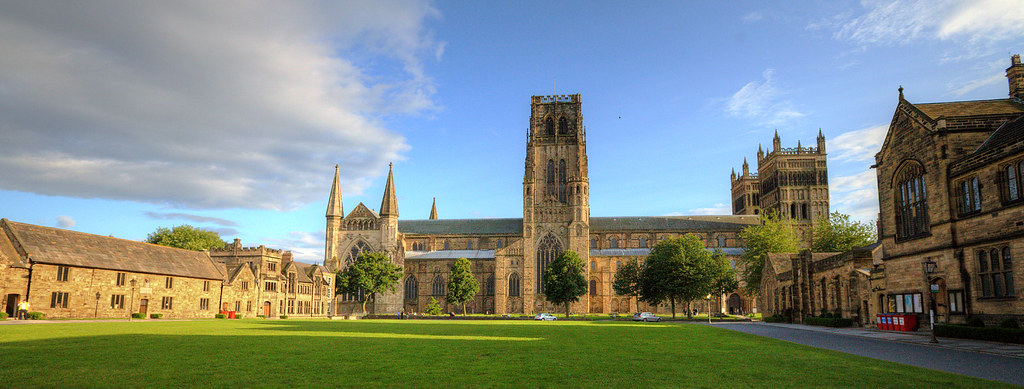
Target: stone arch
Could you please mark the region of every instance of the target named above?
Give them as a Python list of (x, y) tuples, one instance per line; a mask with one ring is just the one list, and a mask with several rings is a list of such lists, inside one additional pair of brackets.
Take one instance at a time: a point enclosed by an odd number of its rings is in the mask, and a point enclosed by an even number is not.
[(409, 275), (405, 282), (404, 293), (405, 291), (405, 300), (411, 300), (418, 298), (418, 283), (416, 277), (413, 275)]
[(513, 272), (513, 273), (509, 275), (508, 284), (508, 297), (519, 297), (521, 294), (521, 278), (517, 272)]
[(539, 242), (536, 252), (536, 272), (537, 276), (536, 283), (537, 291), (543, 294), (543, 277), (549, 263), (561, 254), (563, 250), (562, 245), (553, 234), (549, 233)]
[(345, 262), (346, 266), (354, 262), (358, 257), (361, 253), (372, 251), (371, 245), (362, 240), (358, 240), (352, 245), (350, 247), (346, 256)]

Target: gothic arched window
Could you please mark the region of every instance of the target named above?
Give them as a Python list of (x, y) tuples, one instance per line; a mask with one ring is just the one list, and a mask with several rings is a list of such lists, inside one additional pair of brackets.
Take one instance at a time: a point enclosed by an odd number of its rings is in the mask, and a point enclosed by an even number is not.
[(486, 290), (486, 295), (493, 296), (495, 293), (495, 279), (493, 274), (492, 274), (490, 275), (489, 275), (486, 281), (486, 285), (485, 292)]
[(559, 183), (558, 191), (559, 201), (563, 203), (567, 201), (567, 178), (566, 163), (563, 158), (559, 163), (558, 177)]
[(357, 260), (359, 255), (364, 252), (368, 252), (372, 250), (369, 245), (362, 241), (358, 241), (355, 245), (353, 245), (348, 254), (345, 261), (346, 265), (350, 264)]
[(439, 275), (434, 277), (432, 284), (432, 296), (445, 296), (445, 283), (443, 278)]
[(570, 131), (569, 120), (563, 117), (564, 118), (560, 118), (558, 126), (558, 131), (560, 135), (566, 135), (570, 134)]
[(642, 237), (639, 240), (639, 247), (642, 248), (647, 248), (647, 242), (646, 238)]
[(551, 136), (555, 135), (555, 128), (553, 119), (549, 117), (549, 118), (546, 119), (545, 124), (545, 134), (549, 136)]
[(595, 296), (598, 295), (598, 290), (597, 286), (598, 284), (596, 279), (591, 279), (589, 284), (590, 294), (591, 296)]
[(410, 275), (406, 280), (405, 285), (405, 299), (415, 299), (418, 295), (418, 285), (415, 276)]
[(562, 249), (557, 239), (552, 234), (548, 234), (540, 243), (537, 250), (537, 257), (536, 261), (537, 267), (537, 278), (536, 282), (538, 291), (543, 293), (543, 277), (549, 262), (553, 260), (562, 253)]
[(894, 197), (896, 213), (895, 217), (896, 233), (899, 238), (907, 238), (922, 235), (929, 232), (927, 198), (925, 184), (923, 177), (925, 173), (923, 168), (919, 163), (911, 161), (904, 164), (894, 176)]
[(509, 297), (516, 297), (520, 296), (520, 277), (517, 273), (513, 273), (509, 276), (508, 293)]
[(546, 195), (555, 195), (555, 180), (556, 174), (554, 162), (553, 160), (549, 160), (547, 165), (546, 178)]

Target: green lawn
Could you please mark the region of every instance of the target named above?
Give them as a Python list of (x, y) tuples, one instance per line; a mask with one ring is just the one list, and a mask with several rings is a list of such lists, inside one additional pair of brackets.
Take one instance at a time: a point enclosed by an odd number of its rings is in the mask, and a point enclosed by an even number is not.
[(354, 321), (246, 319), (235, 320), (68, 323), (0, 326), (0, 387), (57, 387), (212, 386), (227, 387), (280, 386), (441, 387), (751, 387), (1010, 387), (997, 383), (792, 344), (695, 324), (636, 323), (616, 321), (492, 321), (368, 320)]

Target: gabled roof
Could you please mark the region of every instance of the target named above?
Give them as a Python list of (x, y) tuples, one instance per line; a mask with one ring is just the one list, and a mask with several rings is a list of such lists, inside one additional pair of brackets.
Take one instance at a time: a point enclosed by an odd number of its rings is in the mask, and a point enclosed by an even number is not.
[(1024, 149), (1024, 113), (1021, 116), (1005, 123), (992, 133), (985, 142), (969, 155), (951, 164), (950, 169), (951, 176), (955, 177), (996, 161), (1009, 155), (1015, 155)]
[(361, 202), (351, 211), (344, 219), (355, 218), (373, 218), (378, 219), (380, 218), (379, 214), (371, 210), (362, 203)]
[(1024, 106), (1021, 105), (1009, 99), (995, 99), (991, 100), (985, 100), (931, 103), (913, 104), (913, 106), (934, 120), (942, 118), (990, 115), (996, 115), (1020, 113), (1024, 113)]
[(1024, 115), (1012, 120), (1007, 122), (1000, 126), (979, 148), (975, 153), (982, 153), (986, 151), (998, 148), (1019, 142), (1024, 141)]
[(780, 274), (792, 270), (792, 259), (793, 253), (768, 253), (766, 260), (766, 266), (771, 266), (775, 274)]
[(187, 250), (161, 246), (140, 242), (73, 231), (14, 222), (4, 220), (4, 228), (12, 232), (33, 263), (41, 263), (134, 272), (208, 279), (223, 280), (226, 275), (223, 269), (204, 252)]
[(223, 264), (217, 264), (222, 266), (227, 276), (225, 281), (229, 284), (233, 284), (243, 272), (245, 272), (251, 275), (255, 278), (256, 274), (252, 270), (250, 263), (244, 262), (235, 266), (234, 269), (229, 269), (227, 265)]

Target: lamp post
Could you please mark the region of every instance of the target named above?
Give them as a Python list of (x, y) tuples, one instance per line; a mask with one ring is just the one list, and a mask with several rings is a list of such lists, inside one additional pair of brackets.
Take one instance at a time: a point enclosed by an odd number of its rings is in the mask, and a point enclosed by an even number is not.
[(935, 334), (934, 321), (935, 309), (936, 307), (934, 294), (937, 293), (937, 288), (933, 288), (932, 281), (932, 275), (936, 269), (936, 262), (929, 260), (923, 261), (923, 266), (926, 277), (926, 284), (929, 289), (930, 294), (930, 302), (929, 317), (931, 329), (931, 333), (929, 343), (938, 343)]
[(137, 281), (134, 277), (131, 281), (130, 279), (131, 289), (130, 307), (129, 312), (129, 321), (131, 322), (133, 318), (132, 314), (134, 313), (134, 292)]

